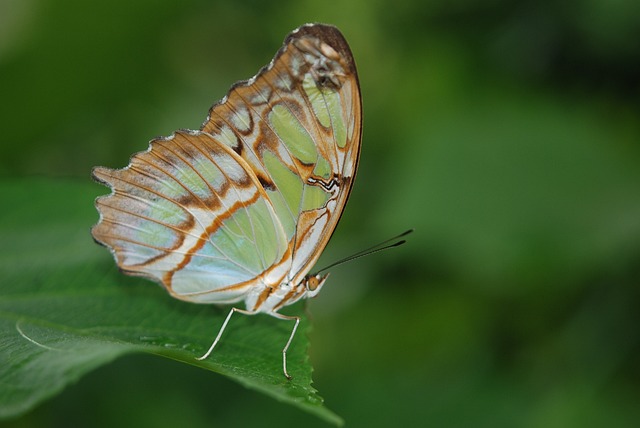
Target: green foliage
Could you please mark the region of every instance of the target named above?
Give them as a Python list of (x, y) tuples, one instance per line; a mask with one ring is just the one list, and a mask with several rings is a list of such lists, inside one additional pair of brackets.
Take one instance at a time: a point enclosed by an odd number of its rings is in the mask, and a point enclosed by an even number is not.
[(0, 251), (0, 276), (2, 280), (0, 299), (0, 321), (2, 341), (0, 352), (0, 418), (14, 416), (29, 410), (43, 400), (57, 393), (86, 373), (123, 355), (138, 352), (151, 353), (222, 374), (246, 386), (293, 405), (333, 423), (340, 423), (340, 418), (322, 406), (322, 400), (311, 386), (311, 369), (306, 352), (308, 323), (303, 315), (300, 331), (288, 355), (289, 367), (293, 380), (287, 381), (282, 372), (280, 353), (292, 326), (267, 317), (235, 316), (215, 353), (204, 361), (196, 361), (196, 357), (202, 355), (222, 324), (227, 309), (180, 302), (170, 298), (165, 292), (146, 281), (126, 278), (115, 269), (107, 252), (94, 244), (89, 236), (89, 227), (96, 219), (90, 204), (95, 194), (95, 186), (70, 182), (38, 180), (21, 180), (0, 185), (4, 201), (17, 209), (2, 212), (0, 216), (0, 235), (6, 240)]

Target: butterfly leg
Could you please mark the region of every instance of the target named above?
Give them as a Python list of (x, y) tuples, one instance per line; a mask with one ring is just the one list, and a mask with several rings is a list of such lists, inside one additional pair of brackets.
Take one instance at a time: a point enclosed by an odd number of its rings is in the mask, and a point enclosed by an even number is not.
[(282, 351), (283, 359), (283, 370), (284, 374), (287, 379), (291, 380), (293, 378), (287, 373), (286, 358), (286, 354), (298, 327), (300, 320), (300, 318), (296, 316), (289, 316), (280, 314), (276, 312), (272, 312), (270, 315), (283, 320), (296, 320), (290, 336), (285, 346)]
[(219, 341), (231, 317), (235, 312), (239, 312), (246, 315), (253, 315), (258, 312), (249, 311), (233, 307), (230, 311), (226, 318), (215, 339), (210, 347), (206, 353), (200, 357), (196, 358), (198, 360), (203, 360), (209, 357), (212, 352)]

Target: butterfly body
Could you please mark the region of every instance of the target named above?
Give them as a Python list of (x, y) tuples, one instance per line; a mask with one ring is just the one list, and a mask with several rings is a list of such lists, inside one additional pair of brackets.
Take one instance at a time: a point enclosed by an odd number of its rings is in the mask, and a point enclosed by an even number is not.
[(92, 230), (93, 237), (111, 250), (119, 266), (125, 273), (143, 276), (162, 284), (173, 297), (191, 302), (232, 304), (244, 300), (247, 313), (265, 312), (283, 318), (276, 312), (282, 307), (318, 293), (327, 276), (308, 275), (331, 236), (343, 211), (354, 180), (359, 157), (361, 134), (361, 100), (354, 60), (343, 36), (335, 27), (319, 24), (301, 26), (289, 35), (273, 60), (251, 79), (234, 84), (226, 96), (212, 107), (200, 131), (177, 131), (170, 137), (153, 140), (147, 151), (135, 154), (126, 168), (117, 170), (100, 167), (93, 169), (94, 178), (112, 188), (112, 193), (95, 200), (101, 219)]

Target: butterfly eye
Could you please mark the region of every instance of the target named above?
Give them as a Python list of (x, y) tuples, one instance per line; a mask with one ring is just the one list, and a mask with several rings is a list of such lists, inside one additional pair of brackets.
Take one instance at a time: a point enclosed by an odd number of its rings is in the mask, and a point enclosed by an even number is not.
[(320, 275), (319, 273), (315, 275), (310, 275), (306, 277), (304, 283), (309, 293), (309, 297), (315, 296), (319, 291), (329, 274)]
[(308, 277), (306, 282), (306, 286), (309, 291), (315, 291), (317, 288), (319, 284), (319, 281), (317, 277), (315, 276), (310, 276), (312, 277)]

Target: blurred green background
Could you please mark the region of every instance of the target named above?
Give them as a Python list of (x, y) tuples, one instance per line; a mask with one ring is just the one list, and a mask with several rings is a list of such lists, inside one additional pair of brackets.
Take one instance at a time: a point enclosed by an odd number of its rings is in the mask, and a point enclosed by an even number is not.
[[(414, 226), (408, 245), (336, 268), (322, 294), (310, 304), (314, 328), (311, 338), (315, 385), (330, 408), (345, 418), (348, 426), (521, 427), (633, 427), (640, 422), (640, 5), (635, 0), (550, 2), (484, 0), (429, 1), (299, 0), (156, 1), (2, 0), (0, 4), (0, 87), (1, 101), (0, 180), (35, 175), (88, 181), (92, 165), (123, 167), (133, 152), (146, 149), (148, 140), (184, 128), (198, 129), (209, 109), (234, 81), (250, 77), (271, 58), (288, 32), (307, 21), (337, 24), (351, 44), (359, 69), (364, 105), (364, 139), (359, 175), (343, 219), (319, 266)], [(52, 426), (326, 426), (321, 420), (241, 387), (223, 377), (170, 361), (141, 355), (124, 358), (94, 372), (27, 415), (7, 423), (11, 427)], [(96, 184), (96, 196), (108, 191)]]

